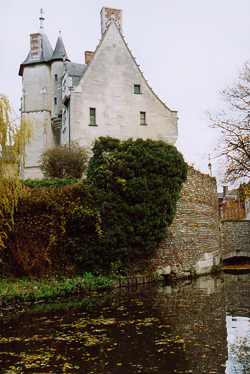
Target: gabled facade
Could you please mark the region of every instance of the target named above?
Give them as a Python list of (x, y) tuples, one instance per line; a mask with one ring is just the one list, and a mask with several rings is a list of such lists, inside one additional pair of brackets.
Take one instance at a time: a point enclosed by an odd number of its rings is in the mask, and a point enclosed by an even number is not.
[(48, 148), (55, 147), (60, 144), (68, 144), (77, 140), (79, 144), (91, 147), (94, 140), (100, 136), (108, 135), (123, 140), (130, 138), (160, 139), (174, 145), (177, 139), (177, 112), (169, 109), (155, 94), (149, 86), (125, 41), (122, 35), (122, 10), (102, 8), (101, 13), (101, 26), (102, 36), (99, 44), (94, 52), (85, 51), (85, 64), (74, 63), (69, 60), (60, 34), (54, 52), (44, 32), (43, 24), (44, 20), (42, 10), (40, 20), (40, 32), (36, 34), (31, 34), (30, 51), (25, 61), (21, 64), (19, 72), (23, 79), (22, 115), (28, 117), (34, 124), (34, 137), (30, 145), (26, 145), (25, 178), (43, 177), (38, 167), (38, 160), (41, 153)]

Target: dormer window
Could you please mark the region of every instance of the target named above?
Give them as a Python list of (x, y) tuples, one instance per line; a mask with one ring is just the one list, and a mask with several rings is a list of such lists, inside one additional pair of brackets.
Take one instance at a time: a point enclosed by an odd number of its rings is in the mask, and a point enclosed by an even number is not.
[(137, 84), (135, 84), (134, 87), (134, 93), (136, 94), (140, 94), (141, 92), (141, 86)]

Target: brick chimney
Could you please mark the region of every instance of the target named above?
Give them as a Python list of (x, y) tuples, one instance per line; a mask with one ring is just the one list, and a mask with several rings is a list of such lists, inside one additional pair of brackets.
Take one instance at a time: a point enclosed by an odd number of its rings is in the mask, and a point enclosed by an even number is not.
[(36, 60), (40, 58), (41, 52), (41, 37), (40, 33), (34, 33), (30, 35), (30, 57), (32, 60)]
[(91, 51), (85, 51), (85, 64), (89, 64), (88, 63), (91, 58), (93, 54), (93, 52)]
[(116, 20), (117, 25), (121, 31), (122, 33), (122, 10), (109, 8), (103, 7), (101, 10), (100, 14), (101, 16), (101, 33), (103, 34), (109, 24), (111, 18)]
[(223, 186), (223, 197), (227, 196), (228, 194), (228, 186)]

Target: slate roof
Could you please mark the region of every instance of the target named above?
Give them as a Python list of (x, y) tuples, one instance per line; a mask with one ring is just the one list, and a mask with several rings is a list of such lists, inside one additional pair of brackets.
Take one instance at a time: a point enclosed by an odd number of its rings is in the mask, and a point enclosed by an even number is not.
[(50, 43), (48, 38), (46, 34), (44, 33), (40, 33), (41, 37), (41, 49), (42, 49), (40, 57), (35, 59), (31, 57), (31, 50), (28, 55), (21, 65), (20, 66), (19, 73), (18, 73), (21, 77), (22, 75), (24, 66), (30, 64), (48, 61), (52, 60), (51, 59), (53, 54), (53, 50)]
[(57, 41), (56, 46), (53, 53), (51, 60), (63, 59), (64, 55), (65, 56), (65, 60), (70, 61), (67, 55), (67, 54), (61, 35), (61, 33), (60, 32)]
[(66, 61), (70, 61), (67, 55), (67, 54), (62, 38), (60, 34), (59, 35), (54, 52), (47, 36), (44, 32), (40, 32), (41, 38), (41, 55), (37, 58), (35, 58), (35, 59), (31, 57), (31, 50), (28, 55), (21, 65), (19, 71), (18, 75), (22, 76), (24, 66), (31, 64), (43, 62), (48, 62), (54, 60), (62, 60), (65, 53), (65, 57)]
[(219, 205), (223, 204), (228, 198), (230, 198), (237, 199), (238, 197), (238, 191), (237, 189), (233, 189), (227, 192), (226, 197), (223, 192), (220, 192), (218, 193), (218, 197)]
[(68, 75), (72, 77), (72, 85), (75, 86), (78, 82), (80, 78), (87, 66), (87, 64), (73, 63), (75, 62), (66, 61), (66, 68), (68, 72)]

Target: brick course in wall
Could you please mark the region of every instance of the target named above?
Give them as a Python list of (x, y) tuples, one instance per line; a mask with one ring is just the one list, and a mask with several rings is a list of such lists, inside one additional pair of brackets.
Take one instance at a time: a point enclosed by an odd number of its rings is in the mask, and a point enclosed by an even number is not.
[(153, 261), (159, 274), (169, 274), (172, 272), (179, 276), (184, 276), (190, 274), (193, 270), (198, 274), (209, 272), (214, 264), (218, 264), (220, 260), (220, 230), (218, 210), (218, 203), (216, 179), (201, 173), (192, 167), (189, 167), (188, 177), (181, 191), (181, 197), (177, 204), (177, 211), (175, 219), (169, 229), (169, 233), (168, 238), (162, 241), (159, 246)]

